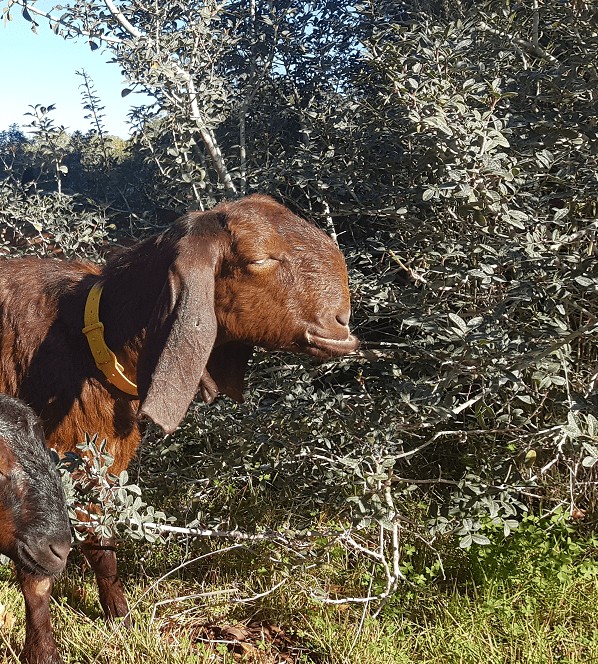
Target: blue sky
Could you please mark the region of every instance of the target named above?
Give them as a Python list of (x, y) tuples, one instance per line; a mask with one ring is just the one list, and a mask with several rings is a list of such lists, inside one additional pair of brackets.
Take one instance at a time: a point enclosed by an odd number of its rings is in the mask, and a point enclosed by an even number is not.
[(18, 7), (12, 7), (13, 20), (4, 27), (0, 21), (0, 84), (0, 130), (7, 129), (13, 122), (23, 126), (28, 122), (24, 114), (29, 110), (28, 105), (41, 104), (45, 106), (55, 103), (56, 109), (51, 115), (56, 125), (64, 125), (69, 132), (76, 130), (86, 131), (90, 128), (89, 121), (84, 119), (80, 86), (82, 79), (74, 73), (83, 68), (91, 78), (103, 106), (105, 115), (104, 123), (109, 133), (125, 138), (130, 134), (125, 120), (130, 106), (142, 104), (144, 99), (132, 94), (122, 99), (121, 91), (126, 85), (117, 64), (109, 64), (110, 53), (101, 49), (92, 52), (83, 40), (66, 40), (54, 34), (42, 19), (38, 19), (39, 25), (37, 35), (31, 31), (31, 24), (23, 18)]

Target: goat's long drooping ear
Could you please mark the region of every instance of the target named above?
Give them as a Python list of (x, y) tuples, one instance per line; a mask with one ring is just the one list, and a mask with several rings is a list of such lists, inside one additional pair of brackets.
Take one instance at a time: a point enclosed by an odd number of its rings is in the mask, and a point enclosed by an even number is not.
[(139, 414), (147, 416), (167, 433), (174, 431), (184, 416), (197, 391), (216, 338), (217, 322), (214, 307), (215, 268), (217, 259), (217, 252), (213, 243), (197, 238), (187, 238), (179, 243), (179, 255), (169, 270), (168, 278), (153, 312), (139, 359), (137, 374), (140, 404)]
[(243, 395), (245, 372), (249, 361), (253, 353), (253, 347), (242, 343), (233, 341), (224, 344), (213, 349), (208, 362), (206, 370), (202, 377), (200, 387), (203, 400), (210, 405), (219, 393), (225, 394), (238, 402), (243, 402)]

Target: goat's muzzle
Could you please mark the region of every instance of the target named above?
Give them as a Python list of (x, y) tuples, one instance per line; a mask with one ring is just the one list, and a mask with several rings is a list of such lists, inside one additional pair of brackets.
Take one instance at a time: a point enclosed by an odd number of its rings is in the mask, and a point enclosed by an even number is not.
[(20, 541), (15, 561), (18, 565), (31, 573), (46, 576), (54, 576), (62, 572), (66, 564), (67, 558), (71, 548), (70, 535), (67, 539), (63, 537), (31, 542)]

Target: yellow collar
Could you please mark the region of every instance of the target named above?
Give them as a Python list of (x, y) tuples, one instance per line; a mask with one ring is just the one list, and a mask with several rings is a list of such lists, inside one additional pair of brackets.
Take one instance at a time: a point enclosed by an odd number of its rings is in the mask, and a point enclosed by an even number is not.
[(123, 368), (114, 354), (107, 346), (104, 339), (104, 326), (99, 320), (99, 307), (100, 299), (103, 288), (102, 284), (96, 283), (91, 289), (88, 295), (85, 308), (83, 334), (86, 335), (89, 346), (97, 367), (115, 387), (127, 394), (134, 396), (138, 396), (137, 386), (124, 375)]

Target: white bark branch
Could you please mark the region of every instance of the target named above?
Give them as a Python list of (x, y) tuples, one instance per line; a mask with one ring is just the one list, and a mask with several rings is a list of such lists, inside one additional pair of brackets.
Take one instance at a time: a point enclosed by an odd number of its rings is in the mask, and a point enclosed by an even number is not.
[(221, 152), (213, 134), (206, 125), (200, 112), (194, 82), (192, 76), (186, 71), (182, 69), (178, 63), (175, 63), (180, 73), (184, 78), (187, 84), (191, 106), (192, 118), (196, 120), (200, 134), (212, 160), (214, 166), (228, 194), (237, 195), (237, 190), (227, 169)]
[(114, 4), (111, 0), (104, 0), (105, 5), (106, 5), (110, 12), (122, 27), (134, 38), (140, 38), (145, 35), (141, 32), (131, 24), (121, 11)]
[[(183, 535), (191, 537), (201, 537), (224, 538), (240, 541), (246, 541), (250, 542), (261, 541), (276, 541), (288, 543), (288, 539), (283, 534), (275, 532), (267, 533), (250, 534), (238, 531), (225, 531), (210, 529), (193, 528), (172, 526), (163, 524), (150, 523), (143, 524), (146, 529), (162, 534), (169, 534)], [(323, 533), (316, 533), (319, 536)]]

